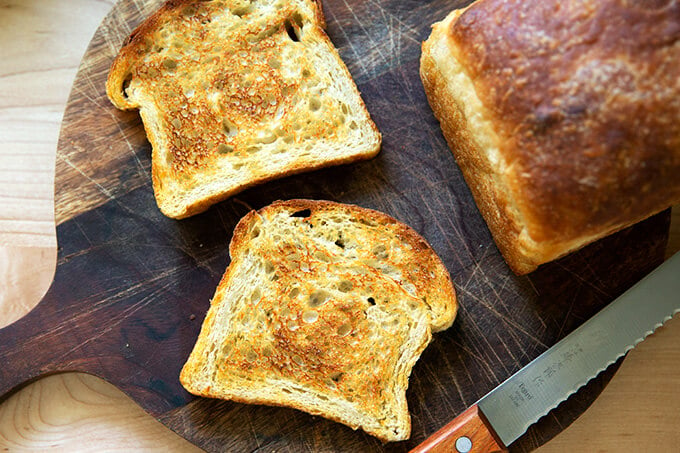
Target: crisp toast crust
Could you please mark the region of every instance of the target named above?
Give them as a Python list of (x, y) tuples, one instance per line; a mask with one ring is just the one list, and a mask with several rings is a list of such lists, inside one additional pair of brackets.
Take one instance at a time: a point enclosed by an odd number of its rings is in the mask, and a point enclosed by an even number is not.
[(250, 403), (289, 406), (343, 423), (355, 429), (359, 428), (385, 441), (403, 440), (410, 436), (410, 420), (405, 394), (411, 369), (431, 339), (431, 332), (448, 328), (454, 320), (457, 307), (454, 289), (447, 271), (427, 242), (409, 227), (384, 214), (355, 206), (323, 201), (293, 200), (276, 203), (248, 214), (238, 223), (230, 246), (231, 262), (217, 289), (195, 347), (181, 373), (180, 380), (187, 390), (198, 395)]
[(325, 23), (320, 3), (308, 0), (278, 1), (184, 1), (169, 1), (136, 29), (113, 62), (107, 82), (107, 93), (113, 104), (122, 109), (139, 109), (152, 149), (152, 179), (157, 202), (164, 214), (176, 218), (184, 218), (205, 210), (211, 205), (251, 186), (279, 177), (373, 157), (379, 150), (381, 138), (365, 107), (351, 76), (323, 29)]

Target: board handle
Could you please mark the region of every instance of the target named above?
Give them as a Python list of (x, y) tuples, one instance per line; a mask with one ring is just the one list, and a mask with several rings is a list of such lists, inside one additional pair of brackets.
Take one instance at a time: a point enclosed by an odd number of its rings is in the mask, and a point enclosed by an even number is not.
[(0, 395), (0, 399), (20, 386), (44, 375), (67, 370), (78, 361), (80, 351), (77, 345), (82, 344), (76, 336), (74, 326), (77, 325), (70, 311), (63, 309), (63, 304), (58, 303), (51, 290), (54, 285), (54, 280), (50, 289), (40, 302), (27, 314), (13, 323), (0, 329)]
[(52, 362), (45, 353), (51, 349), (50, 345), (44, 342), (49, 336), (49, 331), (36, 331), (34, 320), (39, 317), (39, 304), (34, 309), (22, 318), (7, 326), (0, 329), (0, 360), (4, 363), (0, 370), (0, 398), (20, 387), (20, 386), (54, 370), (51, 365)]
[(477, 405), (475, 404), (432, 435), (410, 452), (413, 453), (480, 453), (505, 452), (508, 451), (497, 436)]

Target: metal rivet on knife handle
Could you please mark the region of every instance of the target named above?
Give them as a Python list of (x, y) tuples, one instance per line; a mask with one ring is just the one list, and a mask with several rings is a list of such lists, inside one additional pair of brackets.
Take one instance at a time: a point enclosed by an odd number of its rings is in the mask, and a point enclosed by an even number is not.
[(411, 451), (411, 453), (449, 453), (453, 452), (468, 453), (478, 453), (507, 452), (507, 450), (495, 434), (476, 404), (468, 409), (431, 436)]
[(462, 436), (457, 439), (456, 440), (455, 444), (456, 450), (458, 453), (468, 453), (472, 450), (472, 446), (473, 446), (472, 442), (469, 438), (465, 436)]

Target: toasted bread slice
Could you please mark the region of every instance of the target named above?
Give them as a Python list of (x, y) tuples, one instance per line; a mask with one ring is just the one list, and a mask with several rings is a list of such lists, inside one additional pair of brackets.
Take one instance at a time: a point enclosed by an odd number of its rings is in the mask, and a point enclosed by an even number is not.
[(276, 203), (248, 214), (237, 225), (230, 247), (232, 260), (217, 289), (194, 349), (181, 373), (180, 381), (187, 390), (197, 395), (249, 403), (289, 406), (361, 429), (385, 441), (403, 440), (410, 436), (410, 418), (405, 395), (411, 369), (431, 339), (431, 332), (446, 329), (453, 323), (457, 308), (454, 290), (447, 270), (427, 242), (409, 227), (384, 214), (355, 206), (323, 201), (294, 200)]
[(107, 81), (107, 94), (115, 106), (122, 109), (139, 109), (151, 145), (153, 186), (158, 206), (169, 217), (184, 218), (205, 210), (211, 205), (253, 185), (282, 176), (373, 157), (379, 150), (381, 138), (365, 107), (351, 76), (323, 29), (325, 25), (320, 4), (312, 0), (240, 0), (210, 1), (169, 1), (135, 30), (113, 63)]

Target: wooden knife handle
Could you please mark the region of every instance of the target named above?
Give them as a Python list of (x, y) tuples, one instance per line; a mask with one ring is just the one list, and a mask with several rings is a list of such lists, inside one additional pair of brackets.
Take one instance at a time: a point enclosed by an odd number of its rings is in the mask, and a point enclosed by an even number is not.
[(411, 451), (411, 453), (480, 453), (503, 452), (508, 451), (497, 436), (484, 416), (475, 404), (435, 433)]

